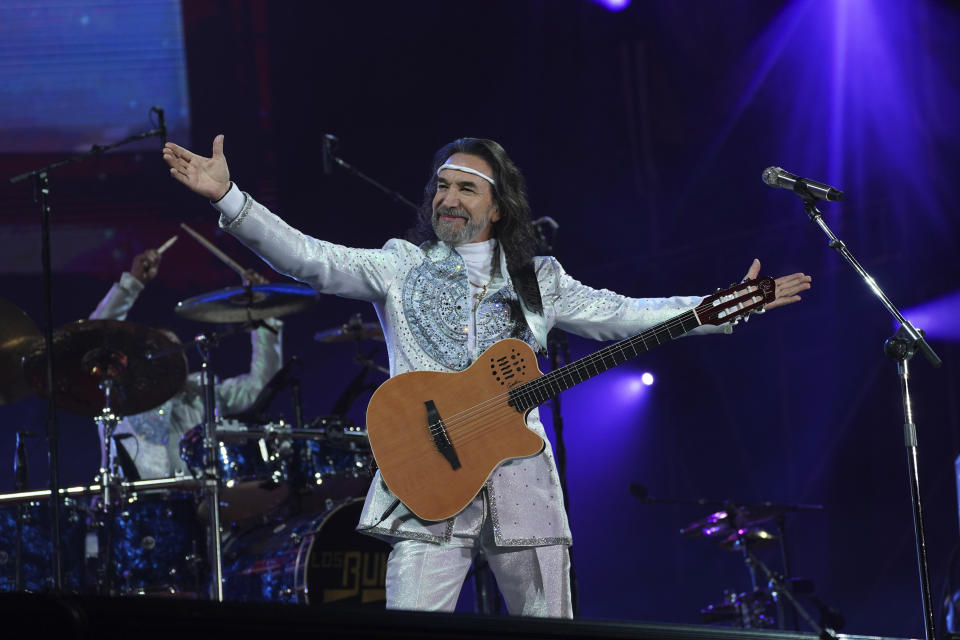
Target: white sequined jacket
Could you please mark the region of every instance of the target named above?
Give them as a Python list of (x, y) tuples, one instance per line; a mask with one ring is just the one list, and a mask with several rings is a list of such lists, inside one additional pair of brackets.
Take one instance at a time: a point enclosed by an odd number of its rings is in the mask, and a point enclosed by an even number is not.
[[(476, 311), (476, 352), (467, 354), (467, 327), (470, 309), (467, 278), (461, 256), (444, 243), (429, 243), (421, 247), (393, 238), (380, 249), (349, 248), (310, 237), (295, 230), (235, 186), (224, 200), (232, 200), (232, 206), (218, 203), (222, 226), (268, 262), (274, 269), (307, 284), (319, 292), (368, 301), (374, 305), (387, 341), (391, 376), (414, 370), (460, 371), (495, 341), (507, 337), (521, 337), (539, 352), (552, 326), (597, 340), (622, 339), (698, 305), (702, 297), (635, 299), (586, 286), (566, 274), (554, 257), (539, 257), (534, 261), (543, 303), (542, 315), (522, 308), (527, 327), (517, 336), (508, 310), (519, 303), (508, 276), (495, 279)], [(536, 409), (528, 415), (527, 425), (548, 443), (538, 456), (505, 462), (495, 469), (485, 486), (497, 546), (571, 544), (556, 465)], [(431, 522), (418, 519), (402, 505), (382, 519), (395, 500), (377, 473), (370, 486), (358, 529), (387, 538), (411, 538), (448, 543), (469, 524), (458, 522), (470, 509), (445, 521)], [(728, 328), (705, 326), (695, 332), (729, 332)], [(501, 274), (508, 273), (501, 251)]]
[[(122, 440), (142, 480), (189, 473), (179, 455), (179, 442), (184, 433), (203, 421), (202, 390), (199, 372), (188, 376), (183, 390), (157, 407), (146, 412), (124, 418), (117, 426), (115, 434), (131, 434), (134, 438)], [(262, 388), (280, 368), (282, 363), (282, 322), (274, 319), (268, 321), (277, 333), (262, 327), (251, 334), (252, 355), (249, 373), (220, 381), (216, 388), (216, 400), (218, 411), (225, 415), (241, 412), (250, 406)], [(115, 283), (89, 318), (124, 320), (145, 285), (125, 271), (119, 282)], [(102, 449), (103, 432), (100, 436)]]

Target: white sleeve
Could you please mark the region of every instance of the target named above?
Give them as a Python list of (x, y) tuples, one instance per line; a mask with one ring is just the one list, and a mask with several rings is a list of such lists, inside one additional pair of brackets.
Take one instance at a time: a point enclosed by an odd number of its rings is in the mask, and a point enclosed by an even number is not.
[(138, 279), (127, 272), (123, 272), (119, 282), (114, 284), (90, 316), (91, 320), (107, 319), (116, 320), (125, 320), (128, 313), (144, 286)]
[(267, 262), (276, 271), (309, 285), (319, 292), (373, 302), (383, 300), (402, 259), (404, 248), (413, 246), (399, 240), (389, 240), (382, 249), (363, 249), (351, 248), (314, 238), (293, 228), (245, 193), (237, 191), (243, 200), (240, 212), (233, 217), (228, 217), (236, 201), (232, 189), (215, 207), (224, 207), (220, 222), (221, 226)]
[[(567, 274), (554, 258), (546, 258), (538, 267), (538, 279), (541, 285), (544, 309), (548, 324), (581, 336), (601, 340), (610, 340), (627, 338), (696, 307), (704, 298), (699, 296), (677, 296), (662, 298), (630, 298), (605, 289), (596, 289), (583, 284)], [(730, 333), (732, 329), (729, 325), (703, 325), (689, 333)]]

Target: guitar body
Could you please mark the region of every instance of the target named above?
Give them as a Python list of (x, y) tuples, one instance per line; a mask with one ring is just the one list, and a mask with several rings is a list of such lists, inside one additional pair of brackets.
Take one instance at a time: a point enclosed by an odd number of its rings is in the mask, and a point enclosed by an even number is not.
[(477, 494), (496, 467), (508, 459), (533, 456), (544, 450), (544, 440), (525, 425), (526, 411), (519, 411), (509, 404), (511, 388), (541, 377), (534, 352), (525, 342), (507, 338), (491, 346), (466, 370), (454, 373), (423, 371), (408, 372), (391, 378), (374, 393), (367, 408), (366, 425), (371, 448), (386, 486), (419, 518), (435, 521), (451, 517), (466, 507)]

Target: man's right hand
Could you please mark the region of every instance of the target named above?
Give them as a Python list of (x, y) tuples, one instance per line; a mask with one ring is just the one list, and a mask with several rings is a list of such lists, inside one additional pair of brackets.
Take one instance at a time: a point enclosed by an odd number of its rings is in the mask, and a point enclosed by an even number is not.
[(171, 142), (166, 143), (162, 151), (164, 159), (170, 168), (170, 174), (193, 191), (213, 201), (219, 200), (226, 194), (230, 187), (229, 172), (227, 162), (223, 153), (223, 144), (224, 136), (221, 134), (215, 137), (212, 147), (212, 157), (207, 158), (196, 154)]
[(149, 249), (134, 257), (131, 267), (130, 273), (142, 283), (146, 285), (155, 278), (157, 274), (161, 256), (156, 249)]

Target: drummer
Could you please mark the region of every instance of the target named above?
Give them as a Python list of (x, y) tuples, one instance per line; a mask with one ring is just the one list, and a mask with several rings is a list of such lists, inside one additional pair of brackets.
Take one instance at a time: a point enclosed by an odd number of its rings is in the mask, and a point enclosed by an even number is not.
[[(125, 417), (116, 427), (110, 453), (114, 456), (116, 443), (120, 441), (141, 480), (182, 475), (190, 472), (179, 456), (179, 440), (189, 430), (203, 421), (202, 389), (199, 372), (187, 376), (184, 389), (158, 407), (137, 415)], [(252, 356), (249, 372), (220, 382), (215, 388), (218, 415), (243, 412), (251, 405), (262, 388), (280, 368), (282, 363), (282, 320), (266, 319), (269, 328), (261, 327), (251, 333)], [(140, 293), (158, 274), (162, 254), (155, 249), (150, 249), (134, 257), (130, 270), (123, 272), (90, 316), (91, 320), (106, 319), (124, 320)], [(101, 468), (109, 464), (102, 427), (100, 432)], [(267, 284), (266, 278), (249, 269), (245, 279), (254, 284)]]

